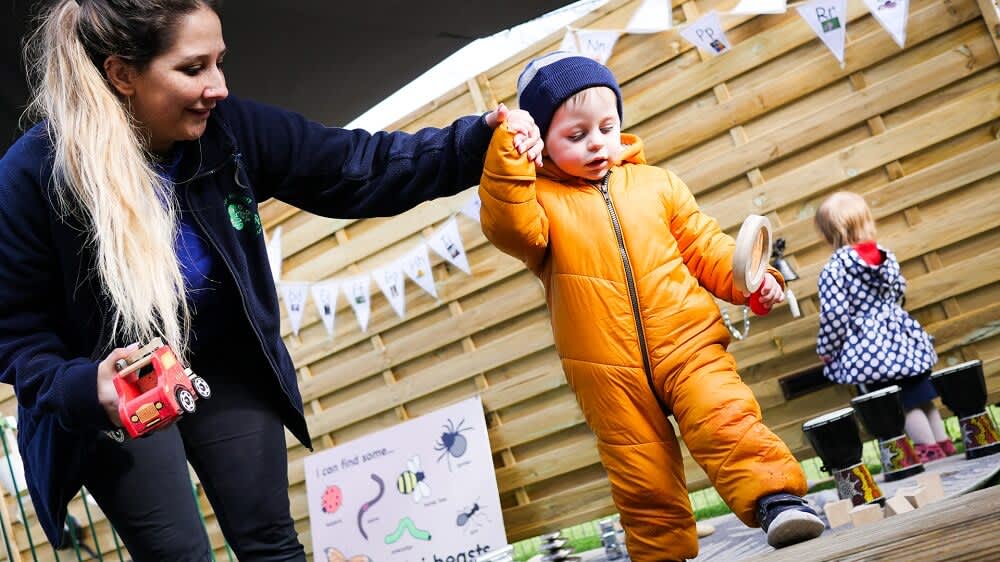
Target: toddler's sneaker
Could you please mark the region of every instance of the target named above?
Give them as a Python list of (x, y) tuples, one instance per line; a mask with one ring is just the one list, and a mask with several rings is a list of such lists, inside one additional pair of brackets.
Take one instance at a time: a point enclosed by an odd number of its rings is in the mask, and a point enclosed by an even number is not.
[(945, 440), (939, 441), (937, 443), (945, 454), (947, 456), (951, 456), (957, 454), (958, 452), (954, 444), (949, 438)]
[(918, 458), (921, 463), (927, 463), (945, 458), (948, 456), (943, 450), (941, 446), (937, 443), (931, 443), (929, 444), (915, 444), (915, 448)]
[(775, 548), (779, 548), (812, 539), (819, 536), (825, 530), (825, 525), (813, 509), (809, 507), (804, 498), (788, 493), (778, 493), (762, 497), (757, 503), (758, 517), (762, 530), (766, 533), (768, 544)]

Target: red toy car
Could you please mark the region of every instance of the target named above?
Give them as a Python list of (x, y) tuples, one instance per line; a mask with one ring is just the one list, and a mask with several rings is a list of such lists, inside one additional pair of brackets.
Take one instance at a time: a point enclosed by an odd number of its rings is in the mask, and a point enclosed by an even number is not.
[(211, 395), (211, 389), (205, 380), (183, 367), (169, 346), (162, 343), (158, 337), (116, 365), (119, 371), (113, 382), (119, 397), (119, 416), (123, 426), (131, 438), (143, 437), (156, 430), (168, 426), (182, 415), (195, 413), (197, 398), (208, 399)]

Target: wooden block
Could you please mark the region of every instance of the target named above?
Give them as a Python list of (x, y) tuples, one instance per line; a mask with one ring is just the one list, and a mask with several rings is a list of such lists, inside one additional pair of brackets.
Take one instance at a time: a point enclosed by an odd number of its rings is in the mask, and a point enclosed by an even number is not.
[(906, 498), (898, 495), (887, 500), (885, 510), (887, 516), (892, 516), (912, 511), (915, 509)]
[(917, 484), (925, 488), (928, 493), (929, 501), (933, 502), (944, 498), (944, 492), (941, 480), (940, 474), (935, 472), (926, 472), (916, 476), (915, 479)]
[(851, 522), (851, 511), (853, 505), (850, 499), (845, 499), (826, 503), (824, 506), (824, 511), (827, 517), (831, 529), (839, 527)]
[(851, 509), (850, 514), (853, 525), (858, 527), (876, 522), (884, 518), (882, 507), (877, 504), (864, 504), (866, 505), (857, 506)]
[(896, 495), (904, 497), (915, 508), (919, 508), (930, 503), (929, 496), (927, 489), (922, 486), (917, 486), (900, 489)]

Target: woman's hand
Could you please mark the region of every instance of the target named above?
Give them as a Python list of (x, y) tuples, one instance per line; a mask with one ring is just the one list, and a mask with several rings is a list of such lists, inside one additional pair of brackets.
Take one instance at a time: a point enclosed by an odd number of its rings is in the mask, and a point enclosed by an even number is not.
[(526, 155), (528, 159), (534, 162), (537, 167), (543, 167), (542, 151), (544, 147), (544, 143), (540, 136), (540, 132), (533, 119), (528, 112), (521, 110), (509, 110), (504, 104), (500, 104), (496, 110), (486, 115), (485, 119), (488, 126), (495, 128), (502, 123), (506, 123), (509, 130), (515, 133), (514, 141), (515, 147), (519, 154)]
[(118, 371), (114, 363), (127, 357), (138, 349), (140, 344), (136, 343), (124, 348), (116, 348), (98, 365), (97, 376), (97, 398), (115, 427), (122, 427), (118, 411), (119, 398), (113, 382)]

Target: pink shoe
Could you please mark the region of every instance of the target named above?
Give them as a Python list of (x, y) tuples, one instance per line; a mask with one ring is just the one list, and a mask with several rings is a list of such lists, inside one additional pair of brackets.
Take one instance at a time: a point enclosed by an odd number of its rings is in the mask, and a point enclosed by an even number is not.
[(945, 439), (947, 440), (938, 441), (937, 444), (939, 446), (946, 456), (951, 456), (957, 454), (958, 452), (954, 444), (950, 439)]
[(946, 458), (946, 454), (938, 443), (931, 443), (929, 444), (916, 444), (915, 447), (918, 457), (921, 463), (926, 463)]

